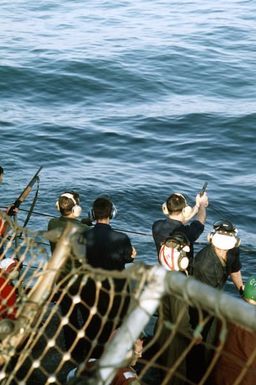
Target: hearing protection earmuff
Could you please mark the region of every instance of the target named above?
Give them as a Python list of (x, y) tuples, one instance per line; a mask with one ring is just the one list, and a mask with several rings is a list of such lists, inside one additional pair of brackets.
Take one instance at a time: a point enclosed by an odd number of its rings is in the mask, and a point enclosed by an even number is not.
[[(110, 201), (111, 203), (111, 210), (109, 216), (110, 219), (114, 219), (116, 217), (117, 213), (117, 209), (115, 205)], [(96, 220), (95, 213), (94, 214), (94, 210), (92, 207), (88, 214), (88, 216), (92, 221)]]
[[(187, 201), (184, 195), (179, 193), (175, 193), (171, 195), (173, 196), (175, 195), (182, 198), (184, 202), (184, 205), (182, 209), (182, 214), (187, 222), (188, 221), (198, 212), (198, 208), (196, 205), (193, 209), (192, 207), (188, 205)], [(170, 211), (177, 211), (177, 208), (174, 208), (169, 211), (167, 206), (167, 202), (164, 202), (162, 206), (162, 210), (165, 215), (170, 215)]]
[(114, 219), (115, 218), (117, 214), (117, 210), (116, 206), (112, 203), (112, 207), (110, 217), (110, 219)]
[(56, 207), (58, 211), (60, 211), (59, 200), (61, 197), (65, 197), (71, 200), (74, 204), (74, 206), (72, 208), (72, 212), (75, 217), (79, 217), (81, 214), (82, 209), (80, 205), (77, 202), (72, 193), (63, 193), (56, 202)]
[(207, 238), (209, 243), (211, 243), (217, 248), (224, 250), (229, 250), (236, 247), (240, 247), (239, 246), (241, 242), (240, 239), (237, 235), (237, 230), (235, 226), (229, 221), (225, 220), (221, 221), (215, 222), (213, 226), (213, 231), (208, 234)]
[(189, 263), (189, 259), (187, 254), (190, 250), (189, 242), (185, 235), (181, 233), (180, 234), (176, 233), (166, 239), (166, 240), (162, 245), (160, 249), (158, 257), (159, 263), (163, 266), (168, 270), (173, 271), (173, 270), (178, 271), (185, 271), (188, 267)]

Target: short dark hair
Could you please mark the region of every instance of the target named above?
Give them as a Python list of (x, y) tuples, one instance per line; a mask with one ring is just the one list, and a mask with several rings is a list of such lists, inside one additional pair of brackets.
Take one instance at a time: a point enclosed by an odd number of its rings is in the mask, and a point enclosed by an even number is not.
[(187, 202), (185, 197), (181, 194), (177, 193), (173, 193), (173, 194), (169, 196), (166, 202), (166, 206), (170, 214), (173, 212), (181, 212), (183, 208), (184, 208), (187, 206)]
[(93, 204), (93, 213), (94, 219), (98, 220), (99, 219), (111, 218), (112, 208), (113, 208), (113, 204), (110, 199), (109, 199), (105, 197), (100, 197), (96, 199)]
[(0, 174), (4, 174), (4, 170), (3, 167), (0, 166)]

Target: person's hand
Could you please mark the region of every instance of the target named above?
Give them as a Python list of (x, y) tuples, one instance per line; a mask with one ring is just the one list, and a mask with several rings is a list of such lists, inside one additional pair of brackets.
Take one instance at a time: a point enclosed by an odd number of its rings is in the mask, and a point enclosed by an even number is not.
[(206, 192), (204, 192), (203, 195), (197, 194), (196, 199), (196, 204), (198, 207), (202, 206), (206, 208), (206, 206), (207, 208), (209, 203), (208, 200), (208, 196)]
[(13, 204), (9, 206), (6, 211), (7, 215), (11, 216), (15, 216), (18, 212), (19, 211), (17, 207)]
[(137, 253), (136, 249), (132, 246), (132, 252), (131, 257), (134, 258), (136, 257)]
[(243, 297), (244, 289), (244, 285), (239, 288), (239, 293), (241, 297)]

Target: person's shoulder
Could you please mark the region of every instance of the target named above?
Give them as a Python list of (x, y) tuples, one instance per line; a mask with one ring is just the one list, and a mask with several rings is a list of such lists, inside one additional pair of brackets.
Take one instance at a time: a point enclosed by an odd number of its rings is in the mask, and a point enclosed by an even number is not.
[(152, 225), (152, 229), (153, 231), (158, 229), (167, 224), (168, 223), (167, 218), (161, 218), (163, 219), (159, 219), (155, 221)]
[(228, 250), (228, 255), (229, 255), (234, 258), (236, 258), (240, 256), (240, 249), (239, 247), (235, 247), (235, 248)]
[(197, 260), (204, 257), (206, 255), (210, 254), (212, 252), (212, 248), (210, 244), (208, 244), (203, 247), (203, 248), (199, 250), (195, 256), (195, 260)]
[(89, 225), (82, 222), (78, 219), (77, 218), (74, 222), (81, 230), (86, 232), (87, 231), (93, 226), (89, 226)]
[(58, 218), (54, 217), (56, 218), (51, 218), (48, 223), (48, 230), (54, 229), (55, 228), (60, 225), (61, 221), (60, 222), (60, 218)]
[(111, 228), (111, 232), (112, 234), (115, 238), (124, 239), (129, 239), (128, 233), (127, 235), (125, 232)]
[(203, 231), (205, 227), (205, 225), (203, 223), (196, 219), (195, 219), (189, 224), (188, 225), (188, 226), (193, 227), (195, 227), (201, 229)]

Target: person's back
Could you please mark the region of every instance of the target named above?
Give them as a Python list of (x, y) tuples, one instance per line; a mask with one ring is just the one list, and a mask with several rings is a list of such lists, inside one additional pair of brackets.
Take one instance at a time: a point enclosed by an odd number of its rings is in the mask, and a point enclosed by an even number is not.
[[(182, 232), (186, 235), (190, 242), (190, 252), (189, 257), (191, 266), (192, 263), (193, 255), (193, 244), (200, 236), (204, 230), (204, 226), (206, 218), (206, 208), (208, 205), (208, 198), (206, 193), (196, 195), (196, 205), (192, 208), (188, 205), (185, 197), (179, 193), (175, 193), (170, 195), (166, 202), (162, 206), (162, 210), (166, 217), (167, 218), (155, 221), (152, 226), (152, 232), (158, 256), (162, 244), (173, 232), (177, 230)], [(197, 214), (197, 219), (188, 224), (188, 222)]]
[[(80, 314), (84, 311), (84, 307), (81, 302), (74, 304), (72, 299), (80, 289), (81, 276), (79, 274), (71, 286), (68, 286), (72, 271), (86, 264), (86, 243), (84, 235), (84, 231), (88, 229), (87, 225), (81, 223), (79, 219), (82, 209), (80, 205), (79, 194), (73, 191), (69, 192), (66, 192), (60, 195), (56, 203), (56, 207), (61, 215), (60, 217), (51, 219), (48, 224), (48, 231), (57, 230), (61, 235), (65, 228), (68, 222), (75, 224), (79, 230), (73, 241), (70, 255), (65, 264), (64, 268), (59, 273), (57, 283), (61, 284), (59, 293), (61, 297), (59, 304), (61, 312), (63, 317), (68, 315), (69, 320), (68, 324), (63, 325), (63, 332), (66, 351), (69, 351), (75, 360), (83, 359), (84, 349), (84, 345), (83, 340), (77, 338), (77, 333), (81, 327)], [(54, 252), (56, 246), (56, 242), (50, 242), (52, 252)], [(73, 342), (77, 339), (77, 343)], [(72, 351), (70, 350), (72, 346)]]
[[(155, 327), (154, 333), (157, 338), (157, 344), (159, 349), (163, 346), (167, 346), (159, 358), (159, 363), (165, 367), (166, 369), (175, 365), (182, 355), (193, 337), (193, 330), (190, 323), (189, 308), (187, 303), (174, 295), (168, 294), (163, 296), (159, 310), (159, 315)], [(175, 231), (163, 244), (160, 251), (160, 258), (159, 262), (166, 268), (171, 271), (175, 271), (186, 272), (189, 263), (188, 254), (189, 253), (188, 238), (181, 232)], [(176, 374), (186, 377), (187, 371), (186, 358), (184, 358), (177, 368), (171, 379), (165, 384), (176, 385), (185, 385), (185, 380)], [(175, 329), (171, 329), (171, 324), (175, 324)], [(177, 320), (179, 320), (178, 324), (176, 325)], [(168, 338), (170, 342), (167, 344)]]
[[(72, 223), (76, 225), (80, 229), (73, 246), (75, 249), (65, 265), (63, 270), (60, 275), (60, 279), (64, 278), (67, 274), (71, 272), (73, 267), (77, 267), (86, 262), (86, 250), (84, 232), (88, 230), (89, 226), (85, 224), (81, 223), (79, 218), (81, 214), (82, 209), (80, 205), (79, 194), (73, 191), (61, 194), (56, 202), (56, 208), (61, 213), (60, 217), (56, 218), (52, 218), (48, 223), (48, 231), (54, 230), (58, 230), (61, 235), (68, 223)], [(56, 242), (50, 241), (51, 252), (53, 252), (56, 246)]]
[(119, 231), (113, 230), (110, 224), (111, 219), (113, 219), (116, 210), (112, 202), (108, 198), (100, 197), (94, 201), (92, 211), (93, 218), (96, 222), (95, 226), (85, 233), (86, 241), (86, 250), (87, 260), (89, 264), (96, 268), (102, 268), (108, 270), (122, 270), (125, 268), (125, 264), (133, 262), (136, 252), (131, 243), (130, 239), (126, 234)]
[[(126, 234), (116, 231), (111, 228), (110, 222), (115, 215), (115, 207), (110, 199), (105, 197), (99, 197), (94, 201), (92, 209), (92, 217), (96, 222), (95, 226), (85, 233), (86, 243), (86, 253), (88, 264), (95, 268), (105, 269), (107, 271), (124, 271), (126, 263), (132, 263), (137, 252), (132, 246), (129, 238)], [(106, 272), (105, 279), (101, 280), (101, 285), (97, 287), (94, 279), (88, 279), (84, 292), (86, 305), (89, 309), (96, 304), (98, 313), (93, 316), (89, 326), (86, 331), (86, 335), (88, 340), (92, 341), (97, 337), (98, 344), (93, 353), (96, 359), (103, 353), (104, 346), (113, 330), (116, 326), (120, 324), (128, 309), (130, 301), (130, 291), (128, 278), (121, 277), (109, 278)], [(102, 325), (102, 318), (105, 317), (104, 325)]]

